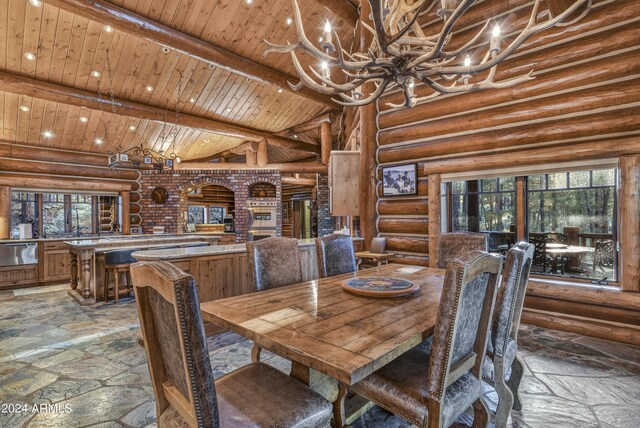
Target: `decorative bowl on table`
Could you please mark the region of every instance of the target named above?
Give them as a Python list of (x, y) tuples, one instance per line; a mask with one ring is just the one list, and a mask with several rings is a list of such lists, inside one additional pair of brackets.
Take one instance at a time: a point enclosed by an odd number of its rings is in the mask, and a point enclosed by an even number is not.
[(373, 297), (400, 297), (409, 295), (419, 291), (419, 285), (413, 282), (404, 279), (389, 277), (383, 277), (376, 276), (372, 277), (361, 277), (351, 278), (343, 281), (341, 285), (343, 289), (356, 294)]

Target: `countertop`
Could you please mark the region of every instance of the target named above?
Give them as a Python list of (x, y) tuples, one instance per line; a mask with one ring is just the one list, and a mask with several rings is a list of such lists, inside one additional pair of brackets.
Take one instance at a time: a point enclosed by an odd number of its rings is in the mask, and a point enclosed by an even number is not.
[(152, 244), (162, 240), (165, 243), (169, 243), (175, 241), (182, 241), (191, 239), (196, 240), (202, 240), (203, 238), (214, 239), (220, 239), (218, 234), (213, 233), (209, 234), (203, 233), (198, 234), (194, 233), (192, 234), (178, 234), (172, 235), (168, 234), (146, 235), (135, 235), (121, 236), (109, 238), (104, 238), (77, 240), (66, 240), (64, 243), (75, 249), (100, 247), (102, 245), (109, 245), (122, 243), (125, 244), (143, 244), (147, 243)]
[(52, 237), (45, 238), (19, 239), (8, 239), (0, 240), (0, 244), (31, 243), (46, 242), (67, 241), (82, 240), (80, 241), (106, 239), (110, 240), (140, 238), (161, 237), (200, 236), (213, 236), (236, 235), (222, 232), (194, 232), (192, 233), (170, 234), (149, 234), (123, 235), (115, 234), (113, 235), (107, 234), (99, 236), (95, 235), (83, 235), (78, 239), (74, 236)]
[[(142, 261), (164, 261), (173, 260), (228, 254), (241, 253), (246, 252), (246, 244), (241, 243), (239, 244), (220, 245), (205, 247), (186, 248), (159, 250), (137, 251), (132, 254), (135, 259)], [(300, 239), (298, 242), (300, 247), (306, 247), (315, 245), (315, 238), (309, 239)], [(354, 238), (354, 241), (361, 241), (363, 238)]]

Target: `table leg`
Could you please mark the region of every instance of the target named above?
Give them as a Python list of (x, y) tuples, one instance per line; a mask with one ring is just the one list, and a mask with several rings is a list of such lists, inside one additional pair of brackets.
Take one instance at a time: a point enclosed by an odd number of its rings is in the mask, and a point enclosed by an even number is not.
[(70, 267), (70, 274), (71, 278), (70, 283), (71, 289), (76, 290), (78, 286), (78, 258), (77, 254), (71, 254)]
[(337, 399), (338, 393), (338, 381), (305, 365), (295, 361), (292, 361), (292, 366), (290, 376), (306, 385), (324, 397), (329, 401), (333, 403)]

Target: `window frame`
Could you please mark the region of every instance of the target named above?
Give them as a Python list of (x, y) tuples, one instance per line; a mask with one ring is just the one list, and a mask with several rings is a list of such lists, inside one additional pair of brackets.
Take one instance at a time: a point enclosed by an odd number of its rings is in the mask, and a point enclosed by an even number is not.
[[(577, 191), (595, 190), (607, 187), (612, 187), (614, 194), (613, 201), (612, 235), (615, 245), (615, 265), (616, 279), (605, 281), (590, 278), (568, 277), (542, 274), (537, 272), (532, 272), (530, 277), (551, 283), (555, 282), (572, 283), (596, 286), (607, 286), (619, 288), (622, 274), (621, 263), (619, 227), (619, 207), (620, 173), (618, 165), (604, 164), (606, 165), (592, 165), (563, 169), (553, 168), (548, 171), (523, 171), (519, 173), (488, 175), (484, 176), (480, 174), (477, 176), (467, 175), (459, 177), (449, 177), (441, 182), (444, 187), (442, 195), (445, 202), (446, 219), (442, 219), (441, 228), (450, 232), (453, 224), (452, 197), (463, 195), (468, 198), (468, 188), (466, 182), (478, 180), (479, 191), (475, 193), (479, 196), (483, 194), (511, 193), (511, 190), (505, 191), (501, 190), (500, 179), (507, 178), (514, 178), (515, 192), (514, 204), (515, 210), (516, 240), (522, 240), (529, 241), (529, 192)], [(597, 185), (593, 183), (594, 171), (614, 170), (613, 184)], [(589, 186), (571, 187), (571, 172), (589, 172)], [(549, 188), (549, 174), (566, 173), (565, 186), (560, 188)], [(537, 189), (529, 190), (528, 182), (529, 176), (544, 175), (544, 189)], [(482, 180), (491, 180), (498, 179), (497, 190), (489, 192), (482, 191), (483, 185)], [(458, 181), (465, 181), (465, 193), (452, 192), (452, 183)], [(518, 198), (518, 183), (521, 179), (523, 181), (522, 190), (524, 194), (522, 198)], [(518, 230), (521, 223), (524, 229), (524, 236), (518, 236)], [(519, 203), (523, 203), (525, 207), (519, 207)], [(523, 212), (525, 218), (520, 218)]]

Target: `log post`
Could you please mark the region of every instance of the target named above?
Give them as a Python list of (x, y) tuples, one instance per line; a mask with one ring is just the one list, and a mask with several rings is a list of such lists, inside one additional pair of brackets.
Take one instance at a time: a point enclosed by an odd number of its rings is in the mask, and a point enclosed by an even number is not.
[(256, 161), (258, 166), (263, 167), (267, 164), (268, 164), (268, 144), (266, 140), (262, 140), (257, 143), (257, 157)]
[(329, 162), (330, 155), (332, 148), (332, 140), (331, 123), (327, 122), (322, 122), (320, 127), (321, 135), (321, 163), (327, 165)]
[(516, 242), (524, 240), (527, 240), (526, 233), (526, 213), (527, 209), (526, 204), (526, 181), (524, 177), (516, 177), (516, 231), (515, 240)]
[(130, 191), (123, 191), (119, 192), (121, 200), (122, 208), (121, 231), (123, 235), (130, 235)]
[(619, 212), (619, 240), (621, 244), (620, 259), (620, 282), (622, 291), (640, 291), (640, 171), (640, 155), (620, 157), (619, 167), (620, 171)]
[[(376, 170), (377, 132), (377, 103), (372, 103), (366, 106), (359, 107), (360, 121), (359, 200), (359, 212), (361, 236), (364, 240), (364, 251), (369, 250), (372, 238), (377, 235), (376, 226), (377, 215), (376, 210)], [(374, 24), (370, 21), (371, 9), (369, 2), (363, 1), (361, 5), (360, 20), (374, 29)], [(360, 48), (365, 51), (370, 43), (372, 36), (368, 31), (364, 31), (360, 25)], [(366, 95), (375, 90), (372, 83), (363, 85), (363, 90)]]
[(428, 177), (428, 219), (429, 245), (429, 266), (433, 268), (437, 267), (438, 260), (437, 253), (441, 231), (441, 206), (442, 202), (441, 193), (441, 176), (438, 174), (430, 174)]
[(247, 149), (245, 153), (246, 153), (246, 162), (248, 166), (253, 167), (257, 165), (257, 152), (250, 149)]
[(10, 239), (11, 225), (11, 186), (0, 186), (0, 239)]

